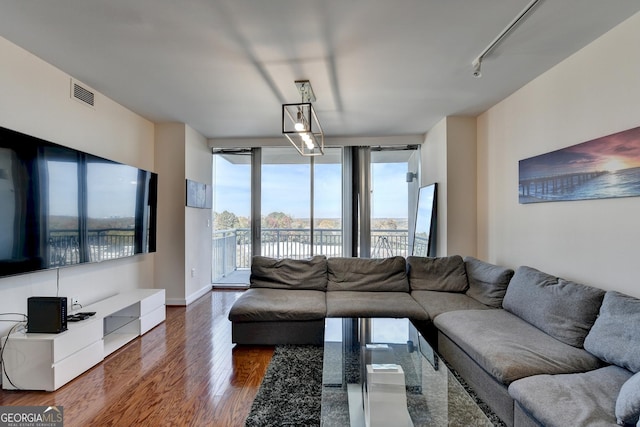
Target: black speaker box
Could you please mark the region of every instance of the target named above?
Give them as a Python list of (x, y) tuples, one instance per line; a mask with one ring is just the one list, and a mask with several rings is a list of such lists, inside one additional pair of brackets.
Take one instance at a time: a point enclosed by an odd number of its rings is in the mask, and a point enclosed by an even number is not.
[(67, 297), (28, 297), (28, 308), (27, 333), (59, 333), (67, 330)]

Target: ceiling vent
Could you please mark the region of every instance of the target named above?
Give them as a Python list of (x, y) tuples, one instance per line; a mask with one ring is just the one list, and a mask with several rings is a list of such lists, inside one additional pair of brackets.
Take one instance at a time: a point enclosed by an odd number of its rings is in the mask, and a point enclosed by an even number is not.
[(94, 107), (95, 95), (93, 91), (80, 84), (80, 83), (73, 79), (71, 79), (71, 98), (72, 98), (88, 106)]

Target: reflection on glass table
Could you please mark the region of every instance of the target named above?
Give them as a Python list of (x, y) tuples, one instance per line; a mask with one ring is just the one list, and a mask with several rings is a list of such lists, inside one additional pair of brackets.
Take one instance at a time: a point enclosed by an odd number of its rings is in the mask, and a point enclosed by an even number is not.
[(408, 319), (354, 318), (330, 318), (326, 320), (324, 350), (321, 426), (436, 426), (461, 425), (488, 426), (492, 425), (478, 406), (441, 361), (437, 355)]

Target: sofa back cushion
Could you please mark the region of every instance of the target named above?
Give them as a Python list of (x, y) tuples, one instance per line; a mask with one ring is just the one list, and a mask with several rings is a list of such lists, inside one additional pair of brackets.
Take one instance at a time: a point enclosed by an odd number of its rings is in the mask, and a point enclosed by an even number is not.
[(598, 317), (585, 340), (584, 347), (590, 353), (607, 362), (627, 369), (633, 372), (640, 372), (640, 351), (638, 351), (638, 343), (640, 343), (640, 299), (634, 298), (615, 291), (608, 291), (605, 296)]
[(514, 273), (512, 269), (488, 263), (477, 259), (473, 257), (467, 256), (464, 260), (467, 277), (469, 285), (466, 295), (488, 306), (500, 309), (509, 283)]
[(502, 306), (507, 310), (559, 340), (575, 347), (581, 348), (586, 336), (596, 320), (605, 292), (599, 289), (558, 278), (529, 267), (523, 266), (518, 268), (510, 282)]
[(329, 258), (327, 263), (328, 275), (327, 291), (376, 291), (409, 292), (409, 286), (406, 273), (406, 262), (402, 256), (380, 259), (346, 258)]
[(409, 281), (412, 291), (423, 290), (453, 292), (465, 292), (468, 287), (467, 276), (463, 259), (459, 254), (447, 257), (424, 257), (408, 256), (407, 261), (409, 268)]
[(284, 259), (277, 259), (260, 256), (253, 256), (252, 261), (250, 283), (251, 288), (295, 289), (306, 290), (316, 290), (325, 291), (327, 287), (327, 258), (323, 255), (304, 260)]

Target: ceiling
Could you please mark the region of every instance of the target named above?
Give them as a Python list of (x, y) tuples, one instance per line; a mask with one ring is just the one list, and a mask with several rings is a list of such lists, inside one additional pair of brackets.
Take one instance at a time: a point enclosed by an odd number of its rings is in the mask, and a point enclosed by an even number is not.
[(281, 104), (301, 101), (294, 80), (309, 79), (318, 98), (314, 104), (326, 136), (376, 136), (424, 134), (444, 116), (479, 114), (640, 10), (639, 0), (545, 0), (483, 61), (482, 78), (473, 78), (471, 62), (531, 0), (109, 0), (67, 0), (45, 1), (0, 0), (0, 35), (27, 50), (99, 92), (154, 122), (175, 121), (188, 124), (207, 138), (270, 137), (281, 135)]

